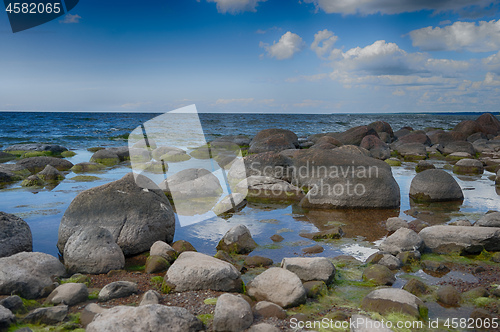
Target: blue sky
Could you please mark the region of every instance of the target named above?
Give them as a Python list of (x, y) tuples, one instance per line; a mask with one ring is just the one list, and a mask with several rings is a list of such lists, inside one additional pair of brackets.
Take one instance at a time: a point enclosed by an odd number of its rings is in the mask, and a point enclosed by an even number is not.
[(119, 1), (82, 0), (67, 16), (13, 35), (5, 12), (0, 13), (0, 110), (140, 112), (163, 112), (194, 103), (200, 112), (238, 112), (331, 113), (500, 111), (500, 22), (499, 1), (479, 0), (246, 0)]

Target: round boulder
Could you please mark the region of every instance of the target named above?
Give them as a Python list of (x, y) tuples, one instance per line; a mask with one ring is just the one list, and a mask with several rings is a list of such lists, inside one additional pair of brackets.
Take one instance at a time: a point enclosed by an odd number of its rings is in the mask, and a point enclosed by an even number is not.
[(66, 283), (57, 287), (47, 298), (46, 302), (51, 303), (57, 305), (62, 303), (71, 306), (88, 300), (88, 290), (86, 285), (82, 283)]
[(241, 254), (245, 254), (249, 253), (254, 250), (257, 246), (256, 242), (254, 241), (248, 228), (244, 225), (240, 224), (230, 229), (224, 236), (220, 241), (216, 248), (220, 250), (232, 253)]
[(363, 280), (372, 282), (377, 285), (392, 285), (396, 280), (394, 274), (390, 269), (385, 266), (377, 264), (375, 264), (366, 268), (363, 272), (362, 276)]
[(484, 172), (484, 167), (482, 162), (478, 160), (474, 159), (461, 159), (455, 164), (453, 168), (453, 172), (457, 174), (470, 175), (483, 174)]
[(107, 149), (103, 149), (98, 151), (93, 154), (90, 160), (92, 162), (104, 165), (105, 166), (112, 166), (117, 164), (120, 163), (120, 159), (118, 155), (114, 152)]
[(430, 169), (417, 174), (414, 178), (411, 183), (409, 194), (412, 199), (416, 201), (426, 201), (430, 202), (435, 201), (458, 201), (463, 200), (463, 192), (456, 180), (449, 174), (446, 171), (438, 169)]
[(364, 298), (361, 304), (361, 309), (368, 311), (374, 311), (383, 315), (395, 311), (400, 312), (421, 319), (426, 319), (428, 315), (428, 310), (423, 301), (414, 295), (402, 289), (392, 288), (383, 288), (372, 291)]
[(32, 234), (29, 225), (23, 220), (15, 215), (2, 212), (0, 212), (0, 257), (6, 257), (24, 251), (28, 252), (32, 251)]
[(281, 267), (294, 273), (303, 281), (309, 281), (316, 280), (323, 281), (328, 284), (332, 282), (335, 278), (336, 270), (334, 266), (327, 258), (321, 257), (313, 257), (309, 258), (301, 257), (294, 257), (292, 258), (283, 258), (281, 263)]
[(234, 332), (243, 331), (252, 325), (253, 321), (253, 314), (249, 303), (244, 299), (242, 297), (226, 293), (218, 297), (215, 309), (214, 316), (213, 327), (215, 331)]
[[(125, 255), (132, 255), (148, 251), (152, 244), (159, 240), (169, 242), (173, 240), (175, 229), (175, 217), (169, 201), (162, 191), (158, 189), (148, 189), (137, 184), (131, 172), (119, 180), (81, 192), (72, 202), (66, 211), (61, 221), (57, 245), (60, 251), (64, 253), (64, 248), (70, 236), (79, 229), (91, 226), (99, 226), (110, 231), (114, 240), (120, 247)], [(146, 177), (138, 175), (136, 180), (142, 185), (147, 184), (147, 188), (157, 188), (155, 184)]]
[(271, 151), (277, 152), (289, 149), (295, 149), (299, 147), (299, 144), (297, 136), (289, 130), (281, 129), (266, 129), (259, 132), (251, 141), (249, 149), (249, 153), (259, 153)]
[(41, 156), (39, 157), (32, 157), (20, 160), (16, 164), (27, 169), (33, 174), (40, 172), (48, 165), (50, 165), (60, 171), (65, 171), (69, 170), (73, 167), (72, 163), (64, 159), (52, 157)]
[(247, 285), (247, 294), (259, 301), (265, 300), (279, 305), (284, 308), (293, 307), (306, 302), (306, 291), (297, 275), (285, 269), (274, 267), (276, 268), (271, 268), (260, 274)]
[(500, 212), (496, 211), (494, 211), (486, 214), (479, 219), (474, 225), (475, 226), (490, 227), (499, 227), (500, 229)]
[(397, 230), (391, 235), (381, 242), (380, 247), (381, 250), (396, 255), (401, 252), (407, 251), (411, 251), (420, 250), (423, 244), (423, 242), (419, 235), (414, 231), (408, 228), (401, 227)]

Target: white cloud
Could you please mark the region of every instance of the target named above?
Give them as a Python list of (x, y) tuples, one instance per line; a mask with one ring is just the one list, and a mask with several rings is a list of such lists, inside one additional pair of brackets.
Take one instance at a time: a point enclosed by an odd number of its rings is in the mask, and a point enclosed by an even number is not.
[(333, 49), (334, 43), (338, 40), (338, 36), (335, 36), (334, 33), (326, 29), (317, 32), (314, 36), (314, 40), (310, 47), (316, 53), (318, 57), (322, 58), (326, 53), (331, 53)]
[(289, 31), (282, 35), (279, 41), (275, 42), (271, 45), (261, 42), (259, 46), (265, 49), (270, 57), (274, 57), (279, 60), (282, 60), (290, 58), (295, 54), (300, 51), (304, 48), (304, 43), (301, 37), (298, 35)]
[(68, 14), (65, 15), (64, 19), (59, 22), (67, 24), (75, 23), (79, 23), (81, 18), (82, 18), (81, 16), (77, 14), (73, 15), (68, 13)]
[(452, 11), (457, 12), (465, 8), (469, 8), (469, 11), (485, 9), (491, 5), (496, 3), (496, 0), (303, 0), (307, 3), (313, 3), (317, 9), (320, 9), (327, 13), (352, 14), (357, 14), (366, 15), (379, 13), (384, 14), (397, 14), (407, 12), (414, 12), (424, 10), (431, 10), (437, 13), (447, 11)]
[(489, 72), (487, 72), (483, 84), (487, 86), (500, 86), (500, 76), (496, 74)]
[(428, 27), (411, 31), (409, 34), (412, 40), (414, 46), (419, 47), (423, 50), (430, 51), (452, 50), (457, 51), (467, 50), (473, 52), (486, 52), (500, 50), (500, 20), (493, 21), (480, 21), (478, 25), (473, 22), (463, 22), (459, 21), (442, 28), (438, 27)]
[(236, 103), (242, 104), (246, 104), (250, 103), (254, 101), (254, 98), (241, 98), (239, 99), (218, 99), (215, 104), (218, 105), (226, 105)]
[(256, 8), (259, 2), (264, 2), (268, 0), (207, 0), (207, 2), (215, 2), (217, 5), (217, 9), (219, 13), (224, 13), (236, 14), (244, 12), (256, 12)]
[(485, 66), (487, 70), (500, 74), (500, 50), (499, 52), (488, 57), (483, 59), (482, 62), (484, 66)]

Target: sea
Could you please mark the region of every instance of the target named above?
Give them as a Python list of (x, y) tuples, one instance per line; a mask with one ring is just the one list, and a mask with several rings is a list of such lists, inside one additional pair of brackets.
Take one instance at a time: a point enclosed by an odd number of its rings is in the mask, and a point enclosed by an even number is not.
[[(492, 173), (485, 172), (482, 176), (462, 176), (456, 177), (464, 192), (465, 198), (463, 204), (449, 204), (419, 205), (410, 201), (408, 195), (410, 183), (415, 174), (415, 164), (404, 162), (402, 166), (393, 168), (393, 174), (400, 187), (401, 195), (401, 207), (395, 210), (371, 211), (366, 210), (304, 211), (296, 205), (248, 204), (242, 211), (225, 218), (216, 217), (188, 226), (177, 226), (174, 240), (184, 239), (190, 242), (201, 252), (215, 255), (217, 243), (227, 230), (238, 224), (246, 224), (259, 246), (252, 254), (268, 257), (277, 262), (290, 255), (303, 255), (302, 249), (315, 245), (314, 241), (302, 237), (301, 233), (325, 229), (333, 225), (340, 226), (346, 234), (343, 239), (322, 243), (324, 250), (319, 256), (352, 255), (362, 260), (377, 250), (376, 245), (388, 235), (382, 224), (389, 217), (398, 216), (408, 221), (419, 219), (431, 224), (444, 224), (461, 219), (467, 219), (473, 222), (486, 212), (500, 207), (500, 196), (491, 179)], [(99, 146), (106, 147), (126, 146), (129, 134), (136, 128), (161, 115), (157, 113), (102, 113), (0, 112), (0, 149), (19, 143), (46, 143), (62, 145), (75, 152), (76, 156), (68, 158), (73, 164), (89, 161), (92, 154), (87, 148)], [(355, 126), (368, 124), (374, 121), (381, 120), (388, 122), (395, 131), (408, 125), (416, 130), (432, 127), (449, 130), (461, 121), (478, 118), (479, 113), (367, 114), (209, 114), (199, 113), (199, 119), (207, 141), (226, 135), (254, 135), (262, 129), (273, 128), (289, 129), (303, 139), (312, 134), (343, 131)], [(121, 164), (92, 175), (91, 181), (85, 181), (72, 172), (67, 173), (65, 179), (55, 187), (31, 189), (16, 183), (0, 189), (0, 211), (14, 214), (25, 220), (32, 230), (34, 251), (45, 252), (56, 256), (60, 254), (56, 248), (58, 229), (62, 216), (73, 199), (82, 191), (119, 179), (132, 170), (128, 164)], [(285, 237), (283, 242), (275, 243), (269, 237), (277, 233)], [(435, 161), (437, 168), (444, 168), (445, 162)]]

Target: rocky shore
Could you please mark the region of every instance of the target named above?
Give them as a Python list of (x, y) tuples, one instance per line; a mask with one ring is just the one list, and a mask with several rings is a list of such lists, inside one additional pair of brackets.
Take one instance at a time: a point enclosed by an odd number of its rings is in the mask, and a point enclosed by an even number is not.
[[(381, 211), (393, 211), (401, 206), (401, 189), (392, 172), (403, 163), (414, 163), (416, 174), (411, 180), (408, 197), (413, 204), (428, 205), (453, 204), (460, 207), (465, 193), (456, 178), (464, 176), (472, 181), (487, 172), (493, 192), (500, 184), (500, 120), (487, 112), (474, 120), (463, 121), (450, 131), (432, 128), (417, 132), (408, 126), (395, 131), (387, 122), (379, 121), (338, 133), (323, 133), (301, 138), (287, 129), (265, 129), (253, 136), (223, 136), (205, 145), (188, 151), (150, 141), (120, 148), (91, 148), (93, 155), (89, 161), (74, 165), (66, 159), (74, 153), (59, 145), (19, 144), (7, 147), (0, 154), (0, 180), (3, 185), (19, 183), (28, 188), (55, 187), (71, 173), (86, 175), (107, 170), (120, 165), (130, 165), (134, 171), (115, 181), (83, 191), (71, 202), (60, 222), (57, 245), (61, 258), (34, 251), (31, 229), (23, 219), (0, 211), (0, 331), (65, 331), (72, 330), (103, 331), (290, 331), (295, 330), (334, 331), (365, 331), (372, 322), (392, 322), (391, 331), (460, 330), (460, 326), (447, 326), (447, 318), (465, 319), (474, 330), (499, 331), (500, 294), (500, 211), (490, 211), (474, 219), (428, 223), (424, 217), (407, 220), (394, 216), (384, 220), (385, 235), (375, 243), (379, 250), (363, 262), (351, 256), (322, 257), (323, 246), (349, 236), (349, 225), (334, 224), (336, 212), (352, 214), (360, 210), (375, 215)], [(288, 256), (279, 261), (252, 254), (260, 245), (245, 225), (236, 223), (219, 241), (215, 257), (199, 251), (188, 241), (174, 239), (177, 218), (185, 213), (203, 214), (209, 211), (228, 219), (250, 203), (291, 204), (302, 210), (331, 216), (333, 223), (314, 232), (300, 234), (318, 244), (309, 251)], [(188, 168), (157, 183), (147, 174), (162, 174), (172, 165), (213, 158), (225, 172), (232, 194), (224, 197), (223, 184), (210, 172), (201, 168)], [(284, 239), (277, 233), (268, 235), (276, 244)], [(412, 324), (413, 328), (397, 327), (398, 322)], [(428, 325), (438, 317), (437, 326)], [(364, 324), (344, 324), (355, 320)]]

